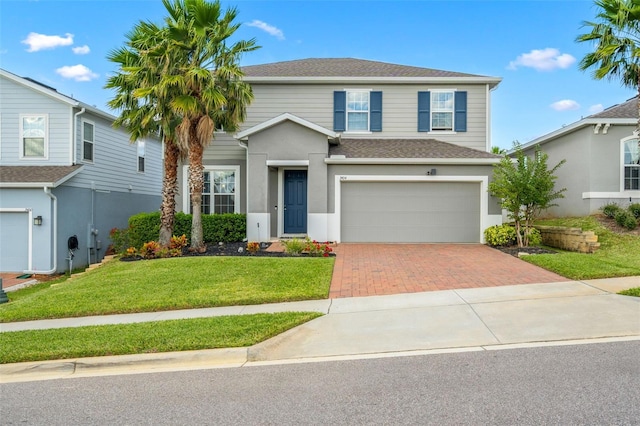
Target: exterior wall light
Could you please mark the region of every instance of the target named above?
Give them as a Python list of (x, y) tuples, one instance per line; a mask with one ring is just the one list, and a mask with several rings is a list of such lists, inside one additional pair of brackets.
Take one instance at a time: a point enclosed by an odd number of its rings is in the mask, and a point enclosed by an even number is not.
[(35, 226), (41, 226), (43, 222), (43, 219), (41, 215), (34, 217), (33, 222)]

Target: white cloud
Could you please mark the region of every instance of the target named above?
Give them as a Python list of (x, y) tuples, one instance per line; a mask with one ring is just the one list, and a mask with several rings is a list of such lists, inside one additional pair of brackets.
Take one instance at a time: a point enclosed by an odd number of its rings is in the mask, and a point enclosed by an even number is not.
[(60, 75), (65, 78), (72, 79), (81, 82), (90, 81), (100, 76), (93, 72), (88, 68), (83, 65), (79, 64), (72, 66), (64, 66), (60, 68), (56, 69), (56, 73)]
[(565, 53), (561, 54), (559, 50), (554, 48), (544, 48), (546, 49), (539, 50), (535, 49), (530, 52), (518, 56), (515, 61), (511, 61), (509, 64), (508, 69), (514, 70), (520, 67), (528, 67), (533, 68), (539, 71), (549, 71), (560, 68), (561, 69), (565, 69), (571, 66), (576, 60), (572, 55)]
[(73, 47), (72, 49), (73, 53), (80, 55), (82, 55), (90, 53), (90, 49), (89, 46), (85, 45), (83, 46)]
[(285, 38), (282, 30), (279, 29), (262, 21), (258, 20), (254, 20), (246, 25), (258, 28), (264, 31), (280, 40), (285, 40)]
[(576, 110), (580, 108), (580, 106), (576, 101), (572, 100), (561, 100), (551, 104), (550, 107), (557, 111), (563, 111)]
[(589, 107), (589, 113), (591, 114), (595, 114), (603, 111), (604, 109), (603, 105), (601, 104), (596, 104)]
[(28, 52), (34, 52), (42, 50), (53, 49), (58, 47), (72, 45), (73, 43), (73, 34), (66, 33), (64, 37), (56, 35), (47, 35), (31, 32), (27, 36), (21, 43), (29, 45)]

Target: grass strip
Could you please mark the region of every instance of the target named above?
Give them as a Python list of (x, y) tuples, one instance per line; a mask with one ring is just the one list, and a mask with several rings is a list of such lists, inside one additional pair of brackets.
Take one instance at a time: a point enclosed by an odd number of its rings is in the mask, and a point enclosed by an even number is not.
[(595, 232), (601, 245), (595, 253), (587, 254), (562, 251), (557, 254), (528, 256), (522, 258), (524, 260), (568, 278), (576, 280), (605, 278), (640, 275), (640, 237), (632, 235), (623, 235), (612, 232), (600, 224), (594, 216), (574, 218), (563, 218), (537, 221), (541, 225), (575, 227)]
[(111, 261), (96, 269), (62, 282), (48, 283), (9, 293), (10, 303), (0, 305), (0, 322), (5, 322), (111, 314), (161, 311), (183, 309), (283, 302), (327, 298), (333, 269), (334, 258), (317, 258), (215, 257), (211, 256), (163, 259), (134, 262)]
[(618, 294), (625, 295), (629, 296), (640, 297), (640, 287), (636, 287), (630, 289), (619, 292)]
[(92, 326), (73, 328), (8, 332), (0, 333), (0, 363), (7, 363), (115, 355), (152, 353), (251, 346), (322, 315), (314, 312), (286, 312), (282, 313), (244, 315), (178, 320), (171, 320), (132, 324)]

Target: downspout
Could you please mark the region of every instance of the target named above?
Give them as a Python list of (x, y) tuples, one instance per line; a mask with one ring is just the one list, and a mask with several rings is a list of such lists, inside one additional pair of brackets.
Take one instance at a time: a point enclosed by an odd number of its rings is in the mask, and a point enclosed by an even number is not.
[(52, 254), (53, 260), (52, 265), (52, 269), (48, 270), (34, 270), (26, 271), (27, 273), (38, 274), (42, 274), (47, 275), (55, 273), (57, 269), (57, 200), (56, 196), (51, 193), (51, 189), (45, 186), (44, 189), (45, 194), (51, 198), (53, 206), (52, 219), (52, 230), (53, 236), (52, 241)]
[(77, 123), (78, 117), (86, 112), (86, 108), (83, 107), (81, 110), (74, 114), (73, 124), (72, 141), (72, 150), (70, 156), (70, 162), (73, 166), (74, 165), (76, 164), (75, 159), (76, 155), (77, 143)]
[(239, 146), (245, 150), (245, 162), (246, 178), (245, 189), (246, 209), (246, 213), (248, 217), (249, 209), (249, 169), (248, 148), (248, 144), (238, 140), (238, 142)]

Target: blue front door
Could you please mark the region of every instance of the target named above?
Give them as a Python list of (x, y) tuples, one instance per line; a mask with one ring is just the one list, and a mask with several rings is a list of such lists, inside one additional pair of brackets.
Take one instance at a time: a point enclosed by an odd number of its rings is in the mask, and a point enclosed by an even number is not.
[(307, 170), (284, 170), (284, 234), (305, 234), (307, 231)]

